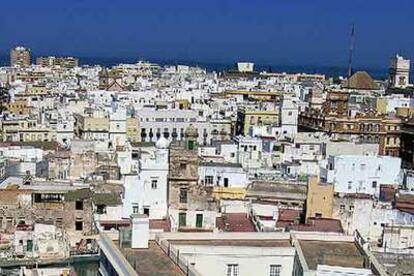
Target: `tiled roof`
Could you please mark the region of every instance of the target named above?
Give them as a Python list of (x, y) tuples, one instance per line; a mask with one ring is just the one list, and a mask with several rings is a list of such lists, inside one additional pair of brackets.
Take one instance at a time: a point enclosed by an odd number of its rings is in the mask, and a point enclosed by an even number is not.
[(322, 232), (339, 233), (343, 233), (343, 229), (340, 221), (338, 220), (332, 219), (310, 218), (307, 224), (295, 224), (287, 227), (292, 231), (311, 231)]
[(301, 214), (302, 212), (301, 210), (293, 209), (279, 209), (279, 214), (278, 221), (288, 221), (293, 222), (299, 219), (300, 219)]
[(410, 194), (397, 194), (395, 198), (395, 208), (400, 210), (404, 212), (413, 213), (414, 213), (414, 195)]
[(216, 218), (216, 226), (221, 230), (227, 232), (256, 232), (256, 229), (248, 214), (244, 213), (231, 213), (227, 214), (222, 214), (222, 217), (220, 217)]
[(152, 229), (159, 229), (164, 231), (165, 232), (170, 232), (170, 226), (169, 222), (165, 219), (150, 219), (149, 222), (149, 228)]

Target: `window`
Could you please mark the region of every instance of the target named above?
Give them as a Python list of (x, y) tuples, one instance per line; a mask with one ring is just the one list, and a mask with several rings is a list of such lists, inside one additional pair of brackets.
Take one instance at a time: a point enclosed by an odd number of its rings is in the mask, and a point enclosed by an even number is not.
[(194, 141), (190, 140), (188, 142), (188, 150), (193, 150), (194, 148)]
[(143, 210), (145, 216), (146, 214), (149, 218), (150, 212), (150, 208), (148, 207), (144, 207)]
[(205, 176), (205, 184), (208, 185), (212, 185), (213, 183), (213, 176)]
[(63, 218), (59, 217), (57, 218), (56, 219), (56, 226), (60, 228), (63, 227)]
[(345, 206), (346, 205), (342, 204), (340, 206), (340, 213), (343, 213), (345, 210)]
[(180, 203), (187, 203), (187, 189), (183, 188), (181, 188), (180, 191)]
[(224, 187), (226, 187), (226, 189), (229, 185), (229, 179), (228, 178), (224, 178)]
[(153, 180), (152, 179), (151, 184), (152, 189), (157, 189), (157, 180)]
[(185, 171), (186, 171), (187, 165), (185, 163), (181, 163), (180, 166), (180, 170)]
[(372, 188), (376, 188), (377, 186), (377, 181), (373, 181), (372, 184)]
[(269, 276), (280, 276), (281, 270), (281, 265), (272, 265), (274, 264), (270, 265), (269, 274)]
[(78, 231), (82, 231), (83, 229), (83, 222), (81, 221), (76, 221), (75, 224), (75, 230)]
[(228, 264), (227, 267), (227, 274), (225, 275), (230, 276), (239, 276), (239, 268), (238, 264)]
[(106, 214), (106, 206), (101, 204), (97, 205), (96, 209), (96, 213), (99, 214)]
[(83, 201), (79, 200), (77, 200), (75, 204), (75, 209), (78, 210), (83, 210)]
[(138, 204), (134, 204), (132, 207), (132, 213), (134, 214), (138, 214), (139, 210), (139, 208)]

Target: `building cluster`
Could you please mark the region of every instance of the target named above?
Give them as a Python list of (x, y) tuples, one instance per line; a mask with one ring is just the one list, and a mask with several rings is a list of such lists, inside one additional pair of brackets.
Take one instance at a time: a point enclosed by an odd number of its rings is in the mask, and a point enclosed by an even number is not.
[(218, 73), (183, 65), (160, 65), (141, 61), (134, 64), (121, 64), (107, 68), (100, 66), (80, 66), (76, 58), (40, 57), (32, 66), (30, 50), (19, 46), (11, 51), (11, 66), (0, 68), (1, 109), (0, 136), (0, 261), (26, 260), (61, 259), (87, 252), (95, 255), (99, 244), (100, 270), (102, 275), (313, 275), (414, 275), (414, 117), (414, 90), (409, 81), (410, 61), (398, 55), (391, 60), (389, 81), (373, 80), (367, 72), (356, 72), (348, 79), (330, 79), (323, 75), (256, 72), (253, 63), (239, 62), (235, 70)]

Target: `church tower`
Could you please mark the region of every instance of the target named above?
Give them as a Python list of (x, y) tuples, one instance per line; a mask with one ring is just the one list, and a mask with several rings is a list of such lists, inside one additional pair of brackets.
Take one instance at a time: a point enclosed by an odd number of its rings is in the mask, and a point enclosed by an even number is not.
[(390, 87), (393, 88), (405, 88), (410, 85), (409, 84), (410, 64), (410, 60), (403, 57), (397, 54), (393, 59), (391, 59), (389, 71), (389, 77)]

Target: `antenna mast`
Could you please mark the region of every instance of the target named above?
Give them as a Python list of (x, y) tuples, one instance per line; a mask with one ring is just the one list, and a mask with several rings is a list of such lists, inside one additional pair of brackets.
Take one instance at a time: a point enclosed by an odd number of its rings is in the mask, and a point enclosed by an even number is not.
[(348, 71), (348, 81), (352, 74), (352, 70), (353, 54), (355, 38), (355, 25), (356, 24), (352, 23), (351, 37), (350, 42), (349, 54)]

